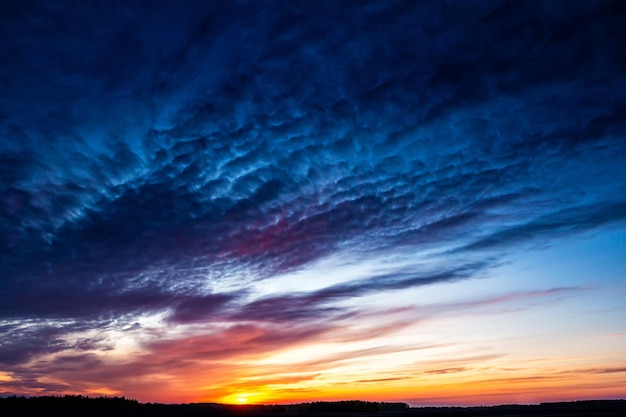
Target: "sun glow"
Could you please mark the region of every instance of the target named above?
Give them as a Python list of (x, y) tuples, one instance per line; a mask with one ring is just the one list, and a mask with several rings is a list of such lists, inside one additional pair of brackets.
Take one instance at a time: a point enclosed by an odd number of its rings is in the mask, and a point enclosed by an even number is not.
[(262, 402), (262, 396), (257, 393), (243, 392), (238, 392), (226, 396), (222, 398), (221, 402), (228, 404), (241, 404), (239, 405), (259, 403)]

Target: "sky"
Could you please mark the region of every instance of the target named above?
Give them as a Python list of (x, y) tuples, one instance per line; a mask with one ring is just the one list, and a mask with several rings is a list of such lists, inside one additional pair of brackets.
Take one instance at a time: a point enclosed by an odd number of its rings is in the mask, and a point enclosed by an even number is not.
[(626, 397), (626, 5), (621, 1), (393, 1), (56, 1), (6, 0), (0, 8), (0, 395), (121, 395), (144, 402), (286, 403), (323, 400), (403, 401), (415, 406), (521, 403)]

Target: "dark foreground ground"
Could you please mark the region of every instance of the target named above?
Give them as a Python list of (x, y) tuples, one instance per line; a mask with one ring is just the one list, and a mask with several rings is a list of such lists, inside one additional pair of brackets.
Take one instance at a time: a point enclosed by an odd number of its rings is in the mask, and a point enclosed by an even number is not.
[(110, 398), (91, 398), (80, 396), (49, 397), (12, 397), (0, 398), (0, 417), (131, 417), (274, 417), (293, 417), (318, 415), (328, 417), (480, 417), (486, 416), (499, 417), (522, 417), (533, 416), (554, 417), (577, 416), (602, 417), (626, 416), (626, 400), (604, 400), (551, 403), (544, 403), (537, 405), (509, 405), (478, 407), (437, 407), (409, 408), (405, 403), (382, 403), (359, 401), (318, 402), (287, 405), (229, 405), (206, 403), (170, 405), (149, 403), (143, 404), (136, 401), (118, 397)]

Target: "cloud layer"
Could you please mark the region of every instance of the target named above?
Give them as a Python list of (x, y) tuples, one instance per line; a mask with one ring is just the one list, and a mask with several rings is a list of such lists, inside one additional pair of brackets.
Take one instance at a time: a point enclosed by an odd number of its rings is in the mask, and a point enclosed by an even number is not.
[[(148, 8), (142, 3), (12, 2), (4, 8), (0, 32), (0, 265), (0, 363), (13, 367), (49, 353), (106, 350), (111, 343), (97, 337), (74, 340), (74, 335), (96, 329), (123, 332), (149, 315), (160, 315), (169, 327), (228, 324), (228, 333), (265, 328), (271, 335), (254, 338), (268, 351), (330, 330), (332, 321), (360, 316), (361, 310), (348, 302), (363, 296), (482, 277), (516, 251), (625, 221), (626, 213), (626, 100), (625, 8), (620, 1), (559, 3), (398, 1), (289, 3), (259, 2), (156, 2)], [(282, 275), (297, 274), (339, 255), (347, 265), (382, 258), (379, 268), (312, 290), (261, 292), (263, 283)], [(143, 348), (173, 350), (144, 334)], [(205, 327), (196, 338), (218, 337)], [(310, 334), (291, 330), (309, 322)], [(208, 356), (237, 354), (211, 351)]]

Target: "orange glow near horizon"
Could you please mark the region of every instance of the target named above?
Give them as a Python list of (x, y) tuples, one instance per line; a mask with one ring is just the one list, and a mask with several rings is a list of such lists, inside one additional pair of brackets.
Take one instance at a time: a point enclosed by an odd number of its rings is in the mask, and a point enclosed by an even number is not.
[[(206, 359), (207, 351), (213, 355), (242, 343), (252, 346), (256, 340), (267, 340), (267, 328), (224, 328), (221, 334), (202, 336), (181, 336), (177, 339), (159, 341), (150, 346), (150, 353), (131, 356), (123, 363), (106, 364), (107, 356), (91, 357), (84, 368), (79, 364), (62, 368), (52, 377), (40, 382), (61, 385), (68, 381), (84, 385), (82, 390), (59, 391), (59, 394), (82, 394), (94, 396), (122, 395), (144, 402), (184, 403), (195, 402), (212, 402), (232, 404), (280, 404), (322, 401), (358, 400), (391, 402), (402, 401), (414, 406), (447, 405), (489, 405), (511, 403), (532, 403), (589, 399), (625, 398), (626, 369), (621, 363), (625, 337), (613, 335), (596, 337), (588, 342), (595, 346), (596, 355), (585, 354), (588, 347), (583, 344), (574, 345), (574, 339), (551, 346), (538, 347), (545, 356), (535, 356), (531, 347), (524, 347), (518, 342), (517, 353), (501, 353), (507, 350), (513, 352), (509, 339), (491, 340), (490, 347), (480, 338), (472, 342), (470, 333), (456, 335), (465, 342), (461, 345), (449, 336), (446, 343), (432, 343), (427, 340), (435, 324), (416, 323), (412, 326), (399, 326), (392, 332), (366, 340), (351, 338), (349, 327), (339, 327), (335, 330), (312, 336), (308, 343), (296, 343), (288, 347), (259, 345), (257, 353), (247, 350), (224, 359)], [(2, 373), (0, 378), (6, 386), (12, 382), (12, 374)], [(424, 342), (418, 345), (410, 344), (419, 330)], [(47, 357), (47, 363), (67, 360), (61, 355)], [(34, 388), (26, 395), (43, 395), (41, 390)], [(102, 364), (101, 369), (86, 367), (91, 362)], [(115, 385), (103, 383), (112, 378), (123, 383)], [(214, 340), (222, 340), (219, 349)], [(335, 338), (342, 343), (328, 343)]]
[[(117, 342), (112, 350), (71, 354), (60, 352), (32, 359), (24, 368), (47, 370), (47, 374), (26, 388), (18, 388), (19, 379), (12, 372), (0, 371), (0, 382), (5, 391), (29, 395), (80, 394), (94, 396), (124, 396), (143, 402), (177, 403), (210, 402), (234, 404), (281, 404), (317, 401), (361, 400), (408, 403), (413, 406), (448, 405), (485, 405), (597, 399), (626, 398), (626, 334), (622, 330), (620, 309), (625, 289), (619, 287), (600, 305), (582, 303), (592, 289), (568, 289), (497, 292), (491, 289), (495, 280), (515, 289), (525, 277), (504, 273), (491, 279), (455, 283), (441, 300), (436, 286), (361, 297), (348, 306), (355, 313), (326, 321), (282, 323), (246, 321), (170, 325), (164, 315), (142, 318), (140, 329), (101, 335)], [(610, 301), (618, 306), (599, 314), (610, 305)], [(77, 333), (71, 336), (79, 341), (85, 335)], [(417, 299), (428, 299), (428, 303), (416, 304)]]
[[(472, 405), (519, 404), (589, 399), (613, 399), (626, 397), (623, 387), (626, 376), (626, 370), (616, 365), (597, 368), (563, 366), (569, 362), (557, 359), (534, 362), (508, 360), (497, 355), (468, 355), (464, 358), (457, 358), (455, 366), (443, 367), (447, 361), (417, 361), (413, 363), (392, 363), (387, 358), (388, 368), (375, 374), (368, 371), (361, 361), (351, 360), (338, 364), (337, 369), (327, 368), (321, 371), (312, 360), (292, 367), (300, 372), (285, 373), (281, 365), (270, 366), (251, 363), (234, 367), (215, 378), (210, 371), (198, 369), (196, 373), (188, 369), (178, 375), (155, 374), (148, 377), (127, 380), (125, 389), (110, 387), (85, 388), (82, 392), (68, 391), (62, 393), (98, 396), (124, 395), (145, 402), (184, 403), (197, 402), (213, 402), (229, 404), (281, 404), (322, 401), (356, 400), (390, 402), (402, 401), (414, 406), (449, 405), (467, 406)], [(370, 358), (373, 363), (386, 361), (383, 356)], [(198, 382), (211, 380), (217, 383), (208, 387)], [(572, 362), (584, 362), (584, 358), (571, 358)], [(34, 390), (28, 395), (41, 395), (42, 391)], [(10, 375), (3, 375), (3, 381), (10, 382)], [(420, 351), (414, 351), (416, 358)]]
[[(148, 384), (143, 392), (128, 389), (126, 395), (137, 396), (140, 401), (193, 402), (214, 402), (232, 404), (281, 404), (320, 401), (333, 401), (357, 399), (368, 401), (406, 402), (413, 406), (444, 405), (489, 405), (511, 403), (532, 403), (586, 399), (599, 399), (622, 398), (626, 396), (623, 389), (626, 370), (620, 366), (620, 358), (616, 355), (604, 359), (583, 355), (561, 356), (554, 355), (538, 358), (500, 354), (495, 347), (487, 348), (478, 343), (470, 354), (452, 344), (431, 345), (393, 350), (389, 350), (375, 342), (354, 341), (343, 344), (344, 352), (338, 352), (339, 346), (313, 342), (255, 356), (245, 355), (231, 358), (232, 364), (222, 362), (206, 363), (195, 371), (184, 368), (170, 373), (171, 381), (163, 391)], [(622, 340), (614, 338), (613, 352), (620, 351)], [(543, 347), (544, 353), (555, 352), (563, 347)], [(169, 349), (153, 353), (163, 356), (166, 361)], [(200, 384), (195, 381), (212, 381), (210, 386)], [(186, 341), (185, 346), (196, 346), (196, 342)], [(179, 346), (174, 351), (178, 356), (182, 353)]]

